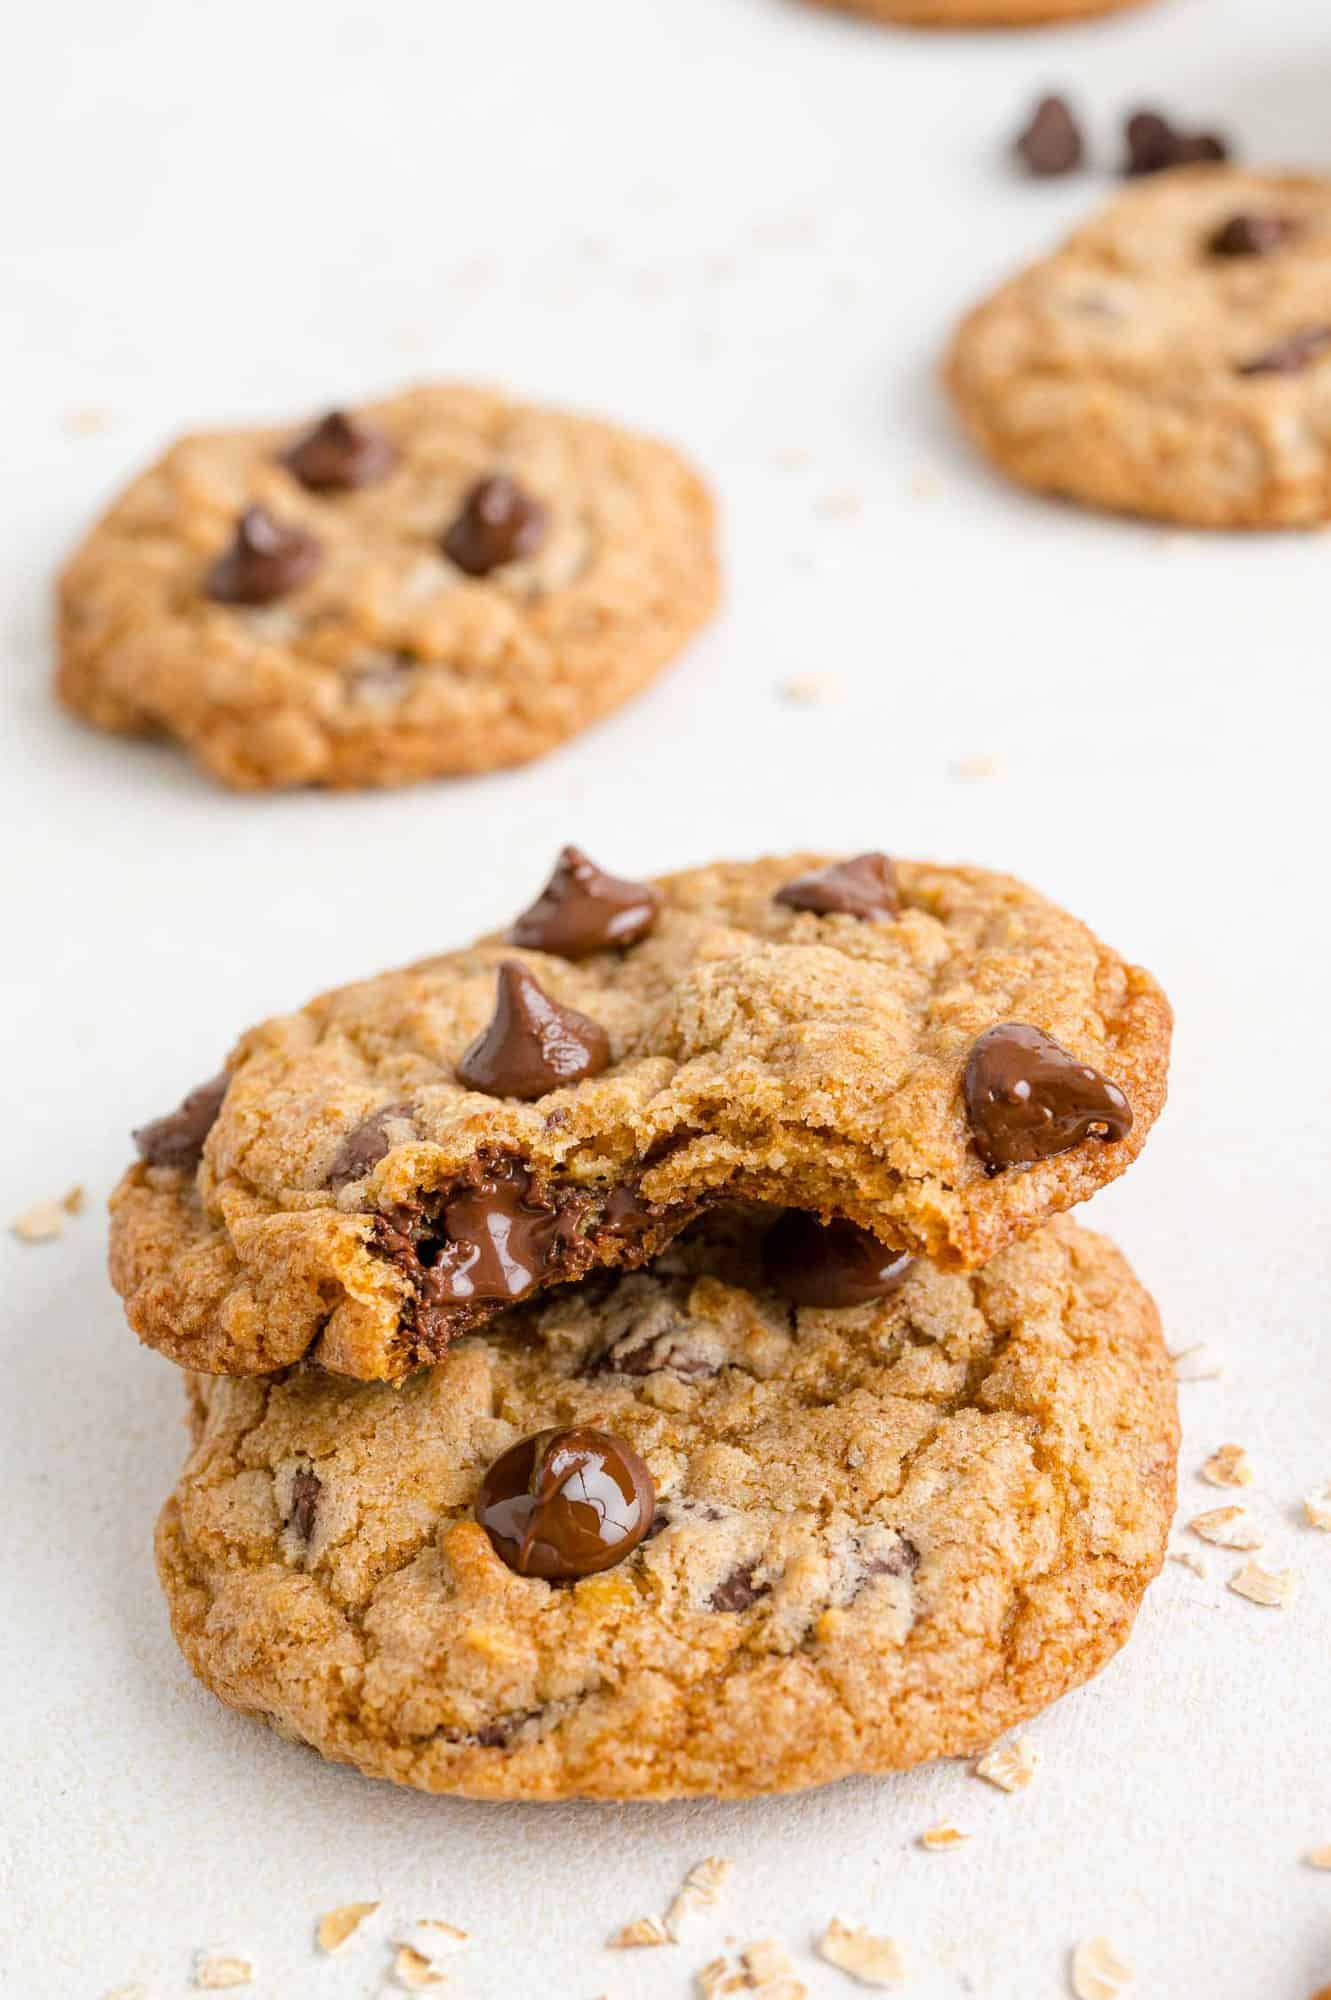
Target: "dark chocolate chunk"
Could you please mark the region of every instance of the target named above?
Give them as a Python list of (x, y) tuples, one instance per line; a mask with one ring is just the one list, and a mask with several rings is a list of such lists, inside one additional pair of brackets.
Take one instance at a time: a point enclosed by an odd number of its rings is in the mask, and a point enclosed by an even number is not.
[(869, 1232), (842, 1218), (825, 1225), (808, 1212), (790, 1210), (769, 1230), (763, 1245), (764, 1272), (770, 1285), (791, 1303), (801, 1307), (844, 1308), (864, 1304), (890, 1295), (901, 1285), (913, 1261), (909, 1254), (885, 1247)]
[(470, 577), (483, 577), (499, 567), (534, 554), (543, 541), (547, 523), (543, 505), (506, 475), (493, 475), (473, 484), (464, 498), (460, 513), (441, 539), (444, 553)]
[(135, 1130), (132, 1137), (139, 1154), (148, 1165), (190, 1170), (197, 1166), (202, 1154), (204, 1143), (220, 1111), (229, 1081), (228, 1073), (222, 1073), (189, 1093), (176, 1110)]
[(609, 1043), (605, 1030), (590, 1018), (553, 1000), (519, 961), (509, 960), (499, 966), (496, 1009), (488, 1025), (466, 1050), (457, 1065), (456, 1075), (465, 1086), (492, 1095), (532, 1101), (560, 1087), (600, 1073), (609, 1063)]
[(392, 1149), (394, 1142), (389, 1133), (390, 1125), (412, 1119), (412, 1107), (410, 1101), (382, 1107), (366, 1117), (345, 1136), (329, 1168), (327, 1185), (334, 1191), (362, 1179)]
[(1081, 165), (1084, 155), (1084, 145), (1081, 129), (1065, 99), (1050, 94), (1038, 102), (1028, 122), (1015, 141), (1015, 150), (1028, 172), (1037, 177), (1050, 177), (1069, 173)]
[(322, 1482), (312, 1469), (303, 1467), (294, 1472), (291, 1491), (291, 1505), (288, 1522), (302, 1539), (308, 1543), (312, 1535), (317, 1505), (322, 1488)]
[(475, 1504), (475, 1515), (503, 1562), (519, 1575), (557, 1581), (571, 1581), (605, 1570), (625, 1559), (647, 1535), (655, 1516), (655, 1486), (646, 1464), (625, 1441), (584, 1425), (541, 1432), (510, 1447), (492, 1464), (482, 1480)]
[(204, 587), (207, 596), (221, 603), (257, 606), (282, 598), (308, 580), (322, 564), (322, 547), (316, 538), (301, 527), (277, 520), (265, 507), (251, 505), (239, 519), (233, 541), (206, 576)]
[(899, 913), (900, 901), (893, 864), (887, 855), (869, 851), (844, 862), (836, 863), (792, 880), (776, 892), (773, 900), (782, 905), (819, 914), (846, 914), (863, 921), (895, 917)]
[(709, 1608), (717, 1612), (736, 1613), (744, 1611), (770, 1593), (770, 1585), (755, 1582), (757, 1563), (748, 1563), (737, 1568), (717, 1585), (708, 1601)]
[(1229, 157), (1229, 143), (1218, 135), (1209, 133), (1191, 134), (1173, 126), (1167, 118), (1153, 110), (1140, 110), (1125, 120), (1124, 132), (1126, 147), (1123, 172), (1126, 176), (1139, 176), (1186, 164), (1223, 161)]
[(1120, 1140), (1130, 1131), (1134, 1117), (1123, 1091), (1042, 1031), (1029, 1025), (1012, 1023), (995, 1026), (977, 1039), (969, 1053), (963, 1079), (963, 1096), (975, 1148), (990, 1176), (1011, 1165), (1029, 1164), (1062, 1153), (1091, 1135), (1105, 1142)]
[(515, 944), (576, 960), (602, 950), (628, 947), (650, 931), (662, 902), (659, 892), (650, 885), (614, 877), (599, 869), (579, 848), (568, 844), (562, 850), (554, 871), (539, 897), (517, 920), (510, 935)]
[(282, 461), (301, 483), (315, 492), (352, 490), (381, 480), (394, 468), (400, 455), (388, 437), (340, 410), (333, 410), (286, 451)]
[(1270, 254), (1287, 242), (1297, 231), (1297, 225), (1289, 218), (1274, 214), (1237, 213), (1213, 231), (1206, 244), (1210, 255), (1225, 258), (1261, 257)]
[(1331, 346), (1331, 324), (1315, 324), (1294, 331), (1248, 361), (1238, 365), (1237, 373), (1246, 377), (1270, 374), (1291, 374), (1300, 372)]

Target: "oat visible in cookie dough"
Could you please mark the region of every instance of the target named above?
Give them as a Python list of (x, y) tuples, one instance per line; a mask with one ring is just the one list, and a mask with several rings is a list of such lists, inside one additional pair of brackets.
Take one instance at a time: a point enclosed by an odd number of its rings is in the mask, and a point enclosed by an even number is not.
[[(1080, 924), (1013, 880), (971, 869), (799, 855), (700, 869), (651, 886), (651, 924), (591, 955), (517, 950), (505, 935), (331, 993), (242, 1037), (226, 1075), (138, 1137), (143, 1158), (113, 1197), (112, 1274), (137, 1333), (181, 1363), (211, 1372), (267, 1372), (307, 1357), (336, 1372), (395, 1380), (533, 1289), (647, 1261), (701, 1209), (738, 1196), (869, 1231), (881, 1252), (837, 1234), (843, 1280), (888, 1287), (911, 1254), (972, 1266), (1117, 1175), (1134, 1159), (1163, 1101), (1170, 1011), (1154, 980), (1104, 947)], [(977, 1108), (965, 1079), (985, 1036), (1016, 1013), (1060, 1046), (1057, 1075), (1044, 1063), (1027, 1104)]]
[[(742, 1796), (978, 1752), (1099, 1668), (1122, 1643), (1163, 1554), (1173, 1505), (1177, 1437), (1174, 1391), (1154, 1308), (1113, 1246), (1061, 1219), (972, 1274), (947, 1275), (918, 1262), (891, 1297), (838, 1311), (792, 1307), (762, 1279), (763, 1213), (720, 1209), (645, 1270), (593, 1278), (505, 1314), (400, 1387), (348, 1383), (310, 1368), (267, 1380), (194, 1378), (199, 1445), (159, 1523), (158, 1559), (177, 1637), (193, 1669), (223, 1699), (370, 1773), (429, 1790), (498, 1798)], [(560, 1582), (514, 1572), (475, 1513), (495, 1461), (547, 1428), (603, 1431), (642, 1460), (656, 1493), (651, 1529), (609, 1569)]]
[(1153, 177), (1121, 196), (1052, 255), (1009, 281), (964, 320), (946, 363), (946, 381), (960, 416), (981, 450), (1004, 472), (1024, 485), (1099, 507), (1202, 527), (1313, 526), (1331, 518), (1331, 179), (1250, 172), (1218, 165), (1179, 168)]
[(58, 694), (94, 725), (126, 733), (175, 735), (213, 775), (237, 787), (380, 785), (503, 767), (540, 755), (607, 713), (653, 678), (711, 613), (718, 591), (711, 502), (699, 477), (669, 446), (578, 415), (524, 406), (494, 393), (452, 384), (415, 389), (360, 411), (333, 411), (317, 423), (185, 437), (115, 501), (68, 564), (60, 583)]

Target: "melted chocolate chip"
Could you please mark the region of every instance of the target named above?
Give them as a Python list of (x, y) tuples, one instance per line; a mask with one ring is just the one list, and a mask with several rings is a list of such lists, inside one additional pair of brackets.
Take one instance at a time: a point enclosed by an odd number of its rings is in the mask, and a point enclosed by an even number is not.
[(207, 575), (203, 588), (209, 597), (220, 603), (261, 606), (287, 595), (311, 577), (322, 564), (322, 547), (315, 537), (299, 526), (279, 521), (263, 506), (251, 506), (241, 516), (232, 542)]
[(398, 461), (398, 450), (387, 437), (340, 410), (332, 410), (283, 455), (283, 463), (303, 485), (316, 492), (352, 490), (379, 481), (391, 471)]
[(466, 1303), (510, 1303), (525, 1296), (556, 1268), (565, 1246), (566, 1225), (557, 1206), (535, 1195), (530, 1174), (516, 1162), (496, 1164), (447, 1199), (432, 1233), (414, 1233), (409, 1218), (379, 1217), (376, 1224), (377, 1246), (412, 1277), (426, 1308), (444, 1308)]
[(789, 1210), (767, 1234), (763, 1247), (764, 1272), (770, 1285), (789, 1302), (800, 1307), (843, 1308), (856, 1306), (889, 1296), (901, 1285), (913, 1261), (908, 1254), (885, 1247), (869, 1232), (841, 1218), (824, 1225), (816, 1217), (799, 1210)]
[(1226, 258), (1260, 257), (1270, 254), (1289, 240), (1297, 232), (1297, 224), (1288, 218), (1273, 214), (1237, 213), (1213, 231), (1206, 244), (1210, 255)]
[(135, 1130), (132, 1137), (139, 1154), (148, 1165), (188, 1170), (196, 1167), (202, 1155), (204, 1143), (220, 1111), (229, 1081), (228, 1073), (223, 1073), (189, 1093), (176, 1110)]
[(547, 528), (546, 512), (542, 504), (506, 475), (492, 475), (474, 484), (465, 495), (460, 513), (441, 539), (444, 553), (469, 576), (483, 577), (497, 568), (533, 554), (541, 545)]
[(717, 1612), (736, 1613), (744, 1611), (770, 1593), (771, 1585), (755, 1583), (757, 1563), (748, 1563), (737, 1568), (717, 1585), (708, 1601), (709, 1608)]
[(478, 1492), (474, 1512), (502, 1561), (519, 1575), (557, 1581), (575, 1580), (612, 1567), (630, 1554), (645, 1537), (655, 1517), (655, 1486), (646, 1464), (627, 1443), (597, 1429), (579, 1426), (541, 1432), (510, 1447), (488, 1468)]
[(599, 869), (579, 848), (570, 845), (563, 847), (554, 871), (539, 897), (517, 920), (510, 935), (515, 944), (576, 960), (605, 949), (624, 948), (638, 941), (651, 929), (661, 904), (660, 893), (650, 885), (617, 878)]
[(790, 881), (775, 893), (773, 900), (782, 905), (819, 914), (846, 914), (863, 921), (892, 918), (899, 914), (900, 900), (893, 864), (887, 855), (869, 851), (844, 862), (833, 864)]
[(465, 1086), (492, 1095), (532, 1101), (559, 1087), (599, 1074), (609, 1063), (609, 1043), (605, 1030), (589, 1017), (554, 1001), (519, 961), (509, 959), (499, 967), (496, 1007), (489, 1024), (465, 1051), (455, 1073)]
[(661, 1211), (643, 1199), (635, 1187), (622, 1186), (613, 1190), (606, 1200), (600, 1232), (610, 1238), (632, 1238), (638, 1236), (659, 1219)]
[(1300, 372), (1331, 346), (1331, 325), (1319, 324), (1302, 328), (1281, 339), (1255, 357), (1239, 365), (1237, 371), (1242, 376), (1258, 376), (1268, 374), (1290, 374)]
[(1061, 97), (1049, 95), (1038, 102), (1027, 124), (1015, 141), (1015, 150), (1028, 172), (1037, 177), (1050, 177), (1069, 173), (1081, 165), (1085, 153), (1081, 130), (1066, 101)]
[(1229, 157), (1228, 143), (1218, 135), (1207, 133), (1190, 134), (1172, 126), (1167, 118), (1151, 110), (1141, 110), (1126, 119), (1124, 130), (1126, 149), (1123, 171), (1126, 176), (1139, 176), (1186, 164), (1223, 161)]
[(288, 1521), (302, 1540), (309, 1542), (313, 1531), (318, 1500), (322, 1490), (322, 1483), (311, 1468), (299, 1468), (294, 1475), (291, 1490), (291, 1505)]
[(1038, 1028), (1022, 1024), (1002, 1024), (981, 1035), (971, 1049), (964, 1072), (963, 1093), (975, 1147), (990, 1176), (1008, 1166), (1033, 1163), (1064, 1152), (1091, 1135), (1106, 1142), (1121, 1140), (1131, 1128), (1134, 1117), (1123, 1091)]
[(334, 1157), (328, 1173), (327, 1185), (334, 1192), (363, 1178), (392, 1148), (395, 1142), (390, 1135), (389, 1126), (412, 1119), (412, 1107), (410, 1101), (385, 1106), (370, 1114), (347, 1134)]

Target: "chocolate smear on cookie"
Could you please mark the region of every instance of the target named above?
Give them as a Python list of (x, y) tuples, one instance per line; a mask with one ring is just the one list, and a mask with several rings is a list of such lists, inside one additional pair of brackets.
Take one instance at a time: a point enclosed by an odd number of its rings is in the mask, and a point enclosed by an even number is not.
[(1144, 109), (1129, 116), (1124, 125), (1126, 152), (1122, 172), (1129, 177), (1144, 175), (1185, 164), (1225, 161), (1230, 150), (1226, 140), (1213, 133), (1187, 133), (1173, 126), (1166, 117), (1152, 110)]
[(305, 487), (316, 492), (347, 491), (377, 482), (386, 476), (398, 462), (399, 451), (385, 435), (340, 410), (333, 410), (286, 451), (281, 461)]
[(1066, 101), (1061, 97), (1049, 94), (1038, 102), (1027, 124), (1014, 142), (1015, 151), (1029, 173), (1037, 177), (1053, 177), (1074, 171), (1084, 160), (1084, 144), (1081, 129)]
[(1009, 1022), (987, 1031), (973, 1044), (964, 1071), (963, 1094), (975, 1148), (990, 1176), (1009, 1166), (1030, 1164), (1060, 1154), (1092, 1136), (1106, 1142), (1121, 1140), (1130, 1130), (1134, 1119), (1124, 1092), (1037, 1027)]
[(1213, 256), (1224, 258), (1262, 257), (1270, 254), (1288, 242), (1298, 232), (1298, 224), (1290, 218), (1275, 214), (1237, 213), (1215, 229), (1207, 240), (1207, 250)]
[(815, 1216), (799, 1210), (788, 1210), (767, 1234), (763, 1246), (764, 1273), (770, 1285), (785, 1299), (798, 1307), (845, 1308), (862, 1305), (890, 1295), (900, 1287), (913, 1261), (909, 1255), (884, 1246), (871, 1233), (842, 1218), (823, 1225)]
[(661, 894), (651, 885), (615, 877), (600, 869), (575, 845), (563, 847), (553, 873), (536, 901), (517, 919), (510, 934), (515, 944), (576, 960), (606, 949), (622, 949), (636, 942), (652, 928), (661, 904)]
[(791, 908), (821, 914), (847, 914), (865, 922), (899, 915), (900, 899), (893, 864), (888, 856), (879, 852), (868, 852), (796, 878), (775, 892), (773, 901)]
[(1331, 347), (1331, 324), (1315, 324), (1297, 330), (1277, 341), (1255, 357), (1238, 365), (1238, 375), (1249, 377), (1271, 374), (1291, 374), (1300, 372)]
[(460, 1081), (468, 1087), (493, 1095), (532, 1101), (559, 1087), (599, 1074), (609, 1063), (609, 1040), (603, 1027), (586, 1015), (557, 1003), (518, 960), (507, 960), (499, 968), (495, 1012), (485, 1029), (466, 1049), (455, 1070)]
[(475, 1515), (504, 1564), (521, 1576), (568, 1582), (605, 1570), (625, 1559), (646, 1536), (655, 1519), (655, 1488), (650, 1471), (637, 1452), (623, 1440), (585, 1425), (540, 1432), (510, 1447), (487, 1469), (476, 1498)]
[(316, 537), (297, 525), (281, 522), (264, 507), (256, 505), (245, 510), (238, 523), (232, 543), (209, 571), (204, 584), (206, 595), (220, 603), (255, 606), (266, 604), (285, 596), (308, 580), (321, 567), (322, 547)]
[(131, 1136), (140, 1155), (147, 1165), (189, 1170), (196, 1167), (202, 1155), (204, 1143), (219, 1113), (230, 1079), (225, 1071), (189, 1093), (177, 1109), (135, 1130)]
[(465, 495), (460, 512), (441, 540), (444, 553), (470, 577), (483, 577), (495, 569), (534, 554), (543, 541), (548, 521), (543, 505), (507, 475), (492, 475), (474, 484)]

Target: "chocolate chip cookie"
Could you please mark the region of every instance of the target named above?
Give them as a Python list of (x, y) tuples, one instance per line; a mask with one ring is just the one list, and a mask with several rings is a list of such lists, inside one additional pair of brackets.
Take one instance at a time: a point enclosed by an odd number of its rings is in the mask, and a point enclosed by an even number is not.
[(398, 1379), (533, 1290), (649, 1260), (690, 1220), (721, 1200), (756, 1200), (858, 1225), (892, 1253), (924, 1254), (951, 1268), (974, 1266), (1121, 1173), (1140, 1149), (1163, 1101), (1171, 1015), (1157, 983), (1043, 898), (1005, 875), (864, 854), (841, 861), (810, 854), (707, 867), (649, 884), (622, 879), (569, 848), (538, 898), (502, 935), (327, 994), (244, 1035), (223, 1073), (136, 1135), (140, 1157), (113, 1197), (111, 1273), (139, 1337), (192, 1369), (239, 1374), (276, 1370), (304, 1358), (353, 1377)]
[(961, 418), (981, 449), (1006, 474), (1026, 485), (1095, 506), (1204, 527), (1310, 526), (1331, 518), (1331, 180), (1200, 164), (1151, 175), (1073, 236), (1059, 251), (1009, 282), (963, 321), (946, 364), (946, 381)]
[(400, 1387), (348, 1383), (310, 1369), (267, 1380), (194, 1378), (198, 1443), (158, 1528), (158, 1562), (177, 1638), (194, 1672), (225, 1701), (368, 1773), (432, 1791), (502, 1799), (744, 1797), (976, 1751), (1098, 1670), (1126, 1639), (1143, 1592), (1161, 1564), (1174, 1498), (1177, 1425), (1173, 1382), (1153, 1304), (1110, 1243), (1060, 1219), (971, 1275), (913, 1264), (876, 1298), (845, 1305), (792, 1301), (767, 1242), (767, 1217), (719, 1210), (642, 1271), (600, 1276), (508, 1312)]
[(59, 696), (85, 719), (111, 731), (176, 735), (212, 774), (239, 788), (390, 785), (442, 774), (486, 771), (535, 758), (604, 715), (650, 681), (712, 612), (718, 591), (711, 502), (700, 477), (669, 446), (578, 415), (526, 406), (477, 388), (423, 386), (354, 413), (333, 411), (315, 423), (185, 437), (116, 499), (70, 562), (59, 584)]
[(1079, 20), (1142, 4), (1142, 0), (813, 0), (813, 4), (862, 15), (879, 21), (909, 26), (948, 28), (995, 28), (1032, 26)]

